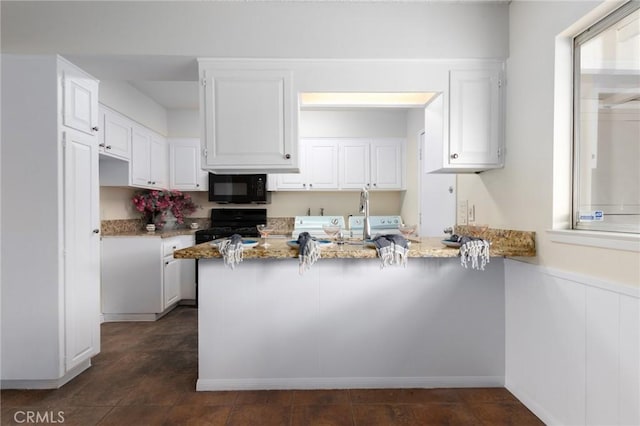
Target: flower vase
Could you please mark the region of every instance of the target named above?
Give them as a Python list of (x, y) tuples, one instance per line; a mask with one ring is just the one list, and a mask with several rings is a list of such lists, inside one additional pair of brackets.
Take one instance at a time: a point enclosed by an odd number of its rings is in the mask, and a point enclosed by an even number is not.
[(164, 214), (164, 225), (163, 229), (166, 230), (173, 230), (177, 228), (177, 220), (171, 210), (167, 210)]

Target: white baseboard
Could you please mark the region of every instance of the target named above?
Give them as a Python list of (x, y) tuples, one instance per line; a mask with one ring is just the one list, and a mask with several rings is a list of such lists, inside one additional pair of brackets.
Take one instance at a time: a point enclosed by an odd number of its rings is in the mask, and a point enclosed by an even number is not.
[(56, 379), (32, 380), (15, 380), (11, 379), (7, 380), (3, 379), (0, 383), (0, 389), (57, 389), (73, 379), (91, 366), (91, 360), (89, 359), (80, 364), (61, 377)]
[(541, 420), (544, 424), (549, 425), (561, 425), (562, 423), (540, 404), (533, 398), (530, 397), (527, 393), (522, 391), (516, 387), (510, 385), (508, 379), (505, 385), (506, 389), (510, 392), (523, 404)]
[(348, 389), (371, 388), (430, 388), (453, 387), (504, 387), (504, 377), (500, 376), (449, 376), (447, 377), (347, 377), (313, 378), (235, 379), (197, 379), (196, 391), (248, 390), (295, 389)]

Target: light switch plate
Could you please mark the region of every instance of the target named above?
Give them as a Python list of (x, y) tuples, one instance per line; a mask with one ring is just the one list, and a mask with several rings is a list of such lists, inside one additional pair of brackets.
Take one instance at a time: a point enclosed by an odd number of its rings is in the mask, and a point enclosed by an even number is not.
[(456, 223), (459, 225), (467, 225), (468, 221), (468, 200), (460, 200), (462, 201), (458, 201), (457, 212), (457, 218)]

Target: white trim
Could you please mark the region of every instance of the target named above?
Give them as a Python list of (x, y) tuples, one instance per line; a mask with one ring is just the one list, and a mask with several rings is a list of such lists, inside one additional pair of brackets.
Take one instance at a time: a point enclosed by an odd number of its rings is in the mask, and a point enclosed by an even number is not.
[[(507, 258), (505, 261), (505, 269), (508, 262), (513, 262), (536, 269), (539, 273), (553, 277), (569, 281), (585, 286), (597, 288), (622, 295), (640, 299), (640, 287), (631, 286), (631, 285), (598, 279), (593, 277), (572, 272), (560, 270), (553, 268), (542, 266)], [(509, 284), (505, 279), (505, 285)]]
[(504, 387), (504, 376), (444, 376), (442, 377), (344, 377), (322, 378), (310, 378), (234, 379), (197, 379), (196, 391), (247, 390), (276, 389), (343, 389), (366, 388), (426, 388), (449, 387)]
[(528, 394), (513, 386), (507, 378), (505, 388), (510, 392), (531, 411), (545, 424), (550, 425), (560, 425), (563, 423), (556, 418), (533, 398), (531, 398)]
[(91, 366), (91, 360), (88, 359), (78, 365), (59, 378), (55, 379), (33, 380), (28, 379), (26, 380), (3, 379), (0, 383), (0, 389), (58, 389), (73, 379)]
[(562, 229), (546, 230), (551, 242), (595, 247), (636, 252), (640, 252), (640, 234), (631, 234), (600, 231), (590, 231)]

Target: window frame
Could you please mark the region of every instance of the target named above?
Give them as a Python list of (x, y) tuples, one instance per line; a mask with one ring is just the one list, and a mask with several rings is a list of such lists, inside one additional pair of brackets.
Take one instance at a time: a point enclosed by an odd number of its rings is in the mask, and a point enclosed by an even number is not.
[(573, 106), (572, 110), (571, 161), (571, 216), (570, 229), (575, 231), (600, 232), (615, 234), (622, 234), (639, 235), (640, 231), (626, 230), (624, 225), (620, 226), (601, 225), (596, 222), (590, 222), (591, 226), (580, 226), (579, 215), (579, 181), (580, 169), (579, 165), (580, 145), (581, 109), (580, 111), (581, 99), (580, 83), (581, 79), (581, 59), (579, 47), (609, 29), (624, 18), (640, 9), (640, 2), (629, 1), (595, 22), (575, 36), (572, 41), (572, 100)]

